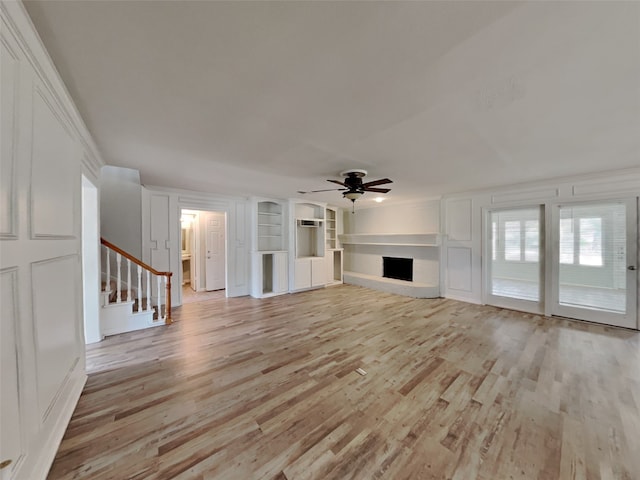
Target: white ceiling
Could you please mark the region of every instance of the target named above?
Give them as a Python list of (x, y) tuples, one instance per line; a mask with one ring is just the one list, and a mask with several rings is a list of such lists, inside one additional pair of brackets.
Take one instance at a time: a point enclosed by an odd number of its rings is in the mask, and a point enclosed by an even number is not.
[[(273, 195), (284, 198), (297, 196), (296, 191), (332, 188), (325, 180), (348, 168), (367, 168), (370, 180), (385, 177), (394, 179), (389, 201), (404, 201), (490, 186), (640, 165), (640, 3), (636, 2), (356, 2), (140, 2), (136, 1), (25, 1), (28, 12), (108, 164), (140, 169), (142, 183), (223, 193)], [(312, 198), (347, 205), (337, 191)]]

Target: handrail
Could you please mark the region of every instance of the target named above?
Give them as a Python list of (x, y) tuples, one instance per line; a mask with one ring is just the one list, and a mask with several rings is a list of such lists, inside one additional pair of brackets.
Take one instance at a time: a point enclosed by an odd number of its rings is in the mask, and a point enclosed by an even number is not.
[[(100, 238), (101, 244), (118, 253), (127, 259), (145, 269), (158, 276), (166, 276), (166, 290), (165, 309), (166, 317), (165, 324), (169, 325), (172, 323), (171, 316), (171, 282), (172, 272), (167, 272), (159, 271), (148, 265), (127, 252), (116, 246), (102, 237)], [(158, 318), (160, 318), (161, 313), (159, 310), (158, 314)]]
[(101, 244), (106, 246), (130, 260), (134, 263), (148, 270), (152, 273), (156, 275), (167, 276), (171, 276), (173, 272), (166, 272), (158, 271), (136, 258), (132, 255), (123, 250), (101, 237)]

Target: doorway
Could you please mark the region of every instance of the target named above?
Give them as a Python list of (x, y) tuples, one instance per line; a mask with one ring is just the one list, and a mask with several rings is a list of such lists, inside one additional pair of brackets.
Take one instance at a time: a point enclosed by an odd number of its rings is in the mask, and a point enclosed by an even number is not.
[(637, 257), (638, 251), (637, 198), (617, 200), (541, 205), (517, 208), (488, 210), (485, 215), (484, 298), (487, 304), (531, 312), (561, 316), (628, 328), (638, 328), (637, 313)]
[(83, 311), (85, 344), (98, 342), (102, 340), (99, 318), (100, 314), (100, 244), (98, 221), (99, 217), (98, 204), (98, 188), (82, 174), (81, 180), (82, 184), (81, 206), (82, 230), (81, 243), (82, 259)]
[(186, 292), (190, 291), (195, 293), (213, 291), (226, 291), (226, 212), (186, 209), (181, 209), (180, 215), (181, 225), (182, 262), (181, 277), (181, 283)]

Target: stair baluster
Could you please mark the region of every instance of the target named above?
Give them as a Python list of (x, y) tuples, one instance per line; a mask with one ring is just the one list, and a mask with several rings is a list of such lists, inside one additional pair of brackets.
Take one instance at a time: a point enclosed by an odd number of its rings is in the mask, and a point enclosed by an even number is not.
[(147, 310), (148, 311), (152, 309), (151, 297), (151, 293), (152, 287), (151, 282), (150, 271), (148, 270), (147, 269), (146, 276), (147, 299), (146, 311)]
[(159, 320), (163, 318), (162, 316), (161, 307), (161, 280), (160, 276), (156, 276), (157, 282), (157, 309), (158, 314), (157, 319)]
[(131, 301), (132, 300), (131, 291), (131, 262), (128, 258), (127, 261), (127, 295), (126, 299), (127, 301)]
[(137, 267), (137, 301), (138, 299), (137, 312), (143, 311), (142, 310), (142, 268), (139, 264)]
[(116, 303), (120, 303), (122, 302), (121, 293), (121, 254), (117, 253), (116, 253), (117, 275), (117, 279), (116, 290), (117, 294), (116, 299)]
[(110, 250), (108, 247), (104, 247), (106, 248), (106, 278), (104, 290), (106, 292), (110, 292), (111, 290), (110, 279), (111, 279), (110, 274)]

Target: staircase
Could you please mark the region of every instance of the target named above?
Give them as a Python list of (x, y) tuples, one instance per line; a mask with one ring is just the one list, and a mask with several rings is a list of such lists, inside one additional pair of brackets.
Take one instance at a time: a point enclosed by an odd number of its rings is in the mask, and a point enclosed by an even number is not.
[(101, 335), (106, 336), (162, 325), (171, 325), (171, 280), (172, 272), (162, 272), (154, 269), (101, 237), (102, 277), (100, 323)]

